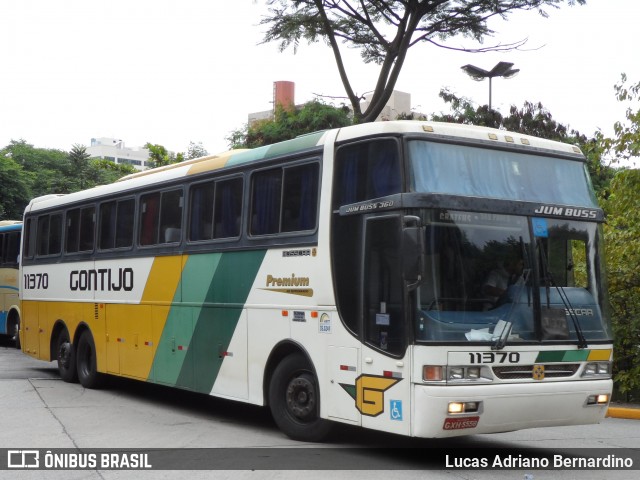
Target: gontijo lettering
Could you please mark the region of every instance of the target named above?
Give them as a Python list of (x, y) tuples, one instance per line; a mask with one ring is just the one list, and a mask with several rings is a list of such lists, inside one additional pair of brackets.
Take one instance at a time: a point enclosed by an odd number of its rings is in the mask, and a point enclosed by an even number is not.
[(119, 290), (129, 291), (133, 290), (134, 282), (134, 273), (132, 268), (120, 268), (116, 271), (110, 268), (104, 268), (95, 270), (74, 270), (70, 272), (69, 284), (71, 291), (121, 291)]

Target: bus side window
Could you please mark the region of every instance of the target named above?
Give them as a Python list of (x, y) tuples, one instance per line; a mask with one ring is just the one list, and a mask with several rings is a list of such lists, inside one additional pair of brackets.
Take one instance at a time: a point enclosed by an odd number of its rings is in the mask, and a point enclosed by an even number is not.
[(397, 142), (393, 139), (383, 139), (349, 145), (339, 148), (337, 156), (338, 172), (334, 189), (334, 208), (370, 199), (382, 197), (401, 192), (402, 188), (400, 162)]
[(160, 221), (160, 231), (163, 235), (159, 243), (175, 243), (181, 241), (181, 235), (183, 203), (183, 195), (182, 190), (175, 190), (167, 192), (163, 192), (161, 198)]
[(158, 243), (158, 220), (160, 193), (155, 192), (153, 193), (142, 196), (140, 202), (141, 206), (140, 213), (140, 245), (145, 246), (152, 245)]
[(95, 208), (93, 206), (89, 207), (79, 208), (68, 211), (66, 217), (66, 253), (73, 253), (89, 251), (93, 250), (94, 238)]
[(216, 182), (215, 196), (214, 225), (215, 225), (213, 234), (214, 238), (224, 238), (237, 237), (240, 235), (240, 231), (242, 204), (243, 182), (242, 178), (235, 178), (233, 179)]
[(318, 187), (318, 164), (314, 163), (297, 167), (287, 168), (284, 177), (284, 201), (282, 219), (282, 232), (288, 232), (310, 230), (316, 227)]
[(214, 190), (215, 186), (214, 182), (208, 182), (206, 183), (197, 185), (192, 188), (190, 196), (190, 219), (189, 240), (193, 241), (210, 240), (213, 236), (213, 220)]
[(282, 168), (269, 170), (260, 172), (253, 176), (252, 191), (252, 200), (251, 235), (259, 235), (273, 234), (279, 232), (282, 180)]
[(41, 256), (59, 254), (61, 250), (62, 224), (62, 214), (53, 214), (51, 215), (43, 215), (38, 218), (37, 241), (37, 255)]
[(100, 222), (98, 246), (101, 250), (117, 248), (131, 247), (133, 244), (133, 229), (135, 202), (132, 198), (127, 200), (106, 202), (101, 205), (100, 210)]

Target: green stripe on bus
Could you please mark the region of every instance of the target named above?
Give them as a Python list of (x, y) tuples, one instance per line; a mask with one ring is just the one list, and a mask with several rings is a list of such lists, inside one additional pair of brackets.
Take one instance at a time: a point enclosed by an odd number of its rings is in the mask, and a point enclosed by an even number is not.
[(173, 305), (169, 312), (153, 362), (152, 377), (156, 382), (209, 393), (218, 374), (222, 361), (218, 352), (227, 350), (258, 270), (267, 251), (246, 252), (196, 254), (189, 256), (183, 269), (182, 277), (174, 297)]
[[(227, 351), (255, 278), (267, 251), (223, 253), (209, 283), (202, 301), (203, 307), (193, 307), (200, 312), (194, 312), (194, 326), (192, 338), (176, 385), (205, 393), (211, 392), (224, 358), (219, 353)], [(192, 281), (206, 281), (207, 277), (198, 279), (198, 276), (192, 276), (186, 271), (186, 277)], [(194, 255), (188, 259), (198, 263), (200, 255)], [(186, 267), (190, 267), (188, 261)]]
[(547, 351), (539, 352), (535, 362), (538, 363), (563, 362), (575, 362), (587, 360), (590, 350), (571, 350), (569, 351)]
[(264, 159), (311, 148), (317, 146), (318, 142), (324, 134), (324, 132), (317, 132), (289, 140), (271, 145), (260, 147), (247, 151), (241, 152), (237, 154), (233, 154), (225, 166), (234, 166), (252, 161)]

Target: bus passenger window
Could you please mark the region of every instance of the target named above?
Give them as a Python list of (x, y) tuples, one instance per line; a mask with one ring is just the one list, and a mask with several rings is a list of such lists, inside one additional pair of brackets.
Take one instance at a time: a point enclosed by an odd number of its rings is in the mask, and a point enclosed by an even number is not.
[(133, 243), (133, 227), (135, 203), (133, 199), (108, 202), (101, 204), (100, 211), (99, 249), (106, 249), (131, 247)]
[(336, 163), (337, 167), (336, 181), (334, 188), (334, 208), (339, 208), (340, 206), (386, 196), (401, 192), (402, 188), (400, 162), (397, 142), (393, 139), (374, 140), (341, 147), (338, 151)]
[(42, 256), (59, 254), (61, 250), (62, 234), (62, 214), (54, 214), (52, 215), (46, 215), (38, 217), (37, 246), (37, 255)]
[(66, 219), (66, 253), (74, 253), (93, 250), (94, 236), (95, 208), (92, 206), (89, 207), (74, 209), (67, 212)]
[(282, 226), (282, 231), (286, 232), (310, 230), (316, 227), (318, 187), (318, 164), (309, 164), (298, 167), (289, 168), (285, 170), (283, 203)]
[(163, 236), (160, 243), (175, 243), (181, 241), (181, 234), (183, 199), (182, 189), (168, 192), (163, 192), (162, 195), (160, 215), (160, 230)]
[(210, 240), (213, 236), (213, 218), (214, 182), (206, 183), (195, 186), (191, 189), (190, 214), (190, 221), (189, 240), (194, 241)]
[(115, 246), (117, 248), (131, 247), (133, 244), (134, 220), (135, 203), (134, 199), (130, 199), (118, 202), (117, 208)]
[(154, 193), (142, 196), (140, 202), (141, 206), (140, 215), (140, 245), (145, 246), (152, 245), (158, 243), (158, 218), (160, 193)]
[(261, 172), (254, 174), (252, 188), (252, 202), (251, 235), (259, 235), (273, 234), (279, 232), (282, 179), (282, 169), (279, 168)]
[(183, 194), (181, 189), (164, 192), (157, 192), (142, 196), (141, 201), (140, 245), (144, 246), (168, 243), (175, 243), (181, 240), (182, 213), (183, 207)]
[(224, 181), (220, 181), (216, 183), (215, 196), (214, 227), (213, 238), (223, 238), (238, 237), (240, 234), (240, 230), (242, 206), (242, 198), (243, 182), (242, 178), (235, 178)]

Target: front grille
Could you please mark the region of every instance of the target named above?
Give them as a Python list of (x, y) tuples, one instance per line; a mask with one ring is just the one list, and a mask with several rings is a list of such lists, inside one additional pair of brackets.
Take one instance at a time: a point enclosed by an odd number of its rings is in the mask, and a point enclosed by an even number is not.
[[(514, 380), (515, 379), (531, 379), (533, 376), (533, 371), (534, 365), (520, 365), (516, 366), (501, 366), (493, 367), (493, 372), (496, 377), (500, 379)], [(579, 368), (580, 364), (560, 364), (544, 365), (545, 371), (545, 378), (561, 378), (573, 376)]]

